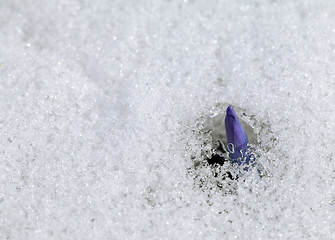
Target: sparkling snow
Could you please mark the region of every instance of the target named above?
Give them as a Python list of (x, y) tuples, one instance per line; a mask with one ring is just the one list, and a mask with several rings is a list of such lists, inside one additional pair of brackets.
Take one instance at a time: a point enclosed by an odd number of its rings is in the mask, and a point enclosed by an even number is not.
[[(0, 0), (0, 239), (335, 239), (335, 1), (291, 1), (287, 0), (219, 1), (198, 0), (152, 1), (64, 0), (57, 1), (27, 0)], [(252, 170), (236, 181), (226, 179), (218, 182), (211, 167), (203, 163), (205, 154), (211, 149), (211, 136), (201, 131), (209, 119), (224, 113), (227, 104), (232, 104), (257, 137), (255, 153), (266, 174), (262, 179)]]

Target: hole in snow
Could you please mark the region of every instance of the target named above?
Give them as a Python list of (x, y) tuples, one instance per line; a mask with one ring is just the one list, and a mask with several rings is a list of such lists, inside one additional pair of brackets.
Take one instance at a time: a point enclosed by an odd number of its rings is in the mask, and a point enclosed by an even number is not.
[[(241, 174), (241, 170), (237, 168), (229, 161), (225, 127), (225, 117), (228, 104), (219, 104), (211, 110), (212, 115), (198, 118), (198, 121), (202, 123), (200, 129), (197, 133), (201, 142), (201, 152), (200, 157), (195, 157), (192, 159), (194, 164), (191, 171), (195, 180), (195, 184), (205, 191), (207, 190), (211, 191), (216, 190), (222, 191), (225, 194), (232, 194), (236, 192), (237, 180)], [(270, 131), (266, 124), (261, 123), (255, 120), (255, 116), (250, 114), (244, 109), (234, 106), (234, 108), (248, 136), (250, 146), (254, 149), (258, 148), (260, 146), (259, 135)], [(266, 174), (262, 165), (257, 163), (257, 167), (256, 168), (259, 176), (262, 177)], [(257, 161), (257, 150), (255, 156)]]

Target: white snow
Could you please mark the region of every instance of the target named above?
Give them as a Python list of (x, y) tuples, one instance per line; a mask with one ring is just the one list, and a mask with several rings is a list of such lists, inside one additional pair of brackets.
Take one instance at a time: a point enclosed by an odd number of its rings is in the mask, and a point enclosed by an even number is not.
[[(297, 0), (208, 1), (204, 0), (167, 1), (49, 0), (0, 0), (0, 239), (335, 239), (335, 1)], [(206, 119), (224, 113), (228, 103), (247, 114), (245, 121), (252, 127), (257, 137), (256, 154), (267, 175), (261, 179), (253, 170), (237, 181), (224, 180), (222, 189), (218, 188), (210, 166), (195, 167), (195, 162), (204, 161), (204, 151), (210, 150), (210, 140), (206, 134), (201, 134)], [(208, 185), (201, 184), (200, 179)]]

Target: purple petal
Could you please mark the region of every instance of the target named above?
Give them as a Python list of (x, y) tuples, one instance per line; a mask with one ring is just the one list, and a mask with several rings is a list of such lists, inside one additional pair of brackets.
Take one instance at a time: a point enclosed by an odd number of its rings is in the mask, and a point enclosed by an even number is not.
[(227, 112), (225, 120), (225, 124), (227, 140), (227, 143), (230, 154), (229, 155), (232, 160), (235, 160), (244, 156), (247, 149), (248, 139), (247, 135), (243, 127), (232, 106), (231, 105), (227, 108)]

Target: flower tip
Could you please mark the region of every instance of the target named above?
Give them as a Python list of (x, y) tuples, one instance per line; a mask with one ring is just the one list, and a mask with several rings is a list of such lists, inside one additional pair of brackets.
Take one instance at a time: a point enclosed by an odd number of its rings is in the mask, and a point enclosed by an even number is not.
[(227, 114), (235, 113), (234, 109), (232, 105), (229, 105), (227, 109)]
[(234, 121), (235, 122), (238, 118), (236, 113), (232, 105), (229, 105), (226, 111), (226, 121), (232, 122), (231, 123), (232, 125)]

